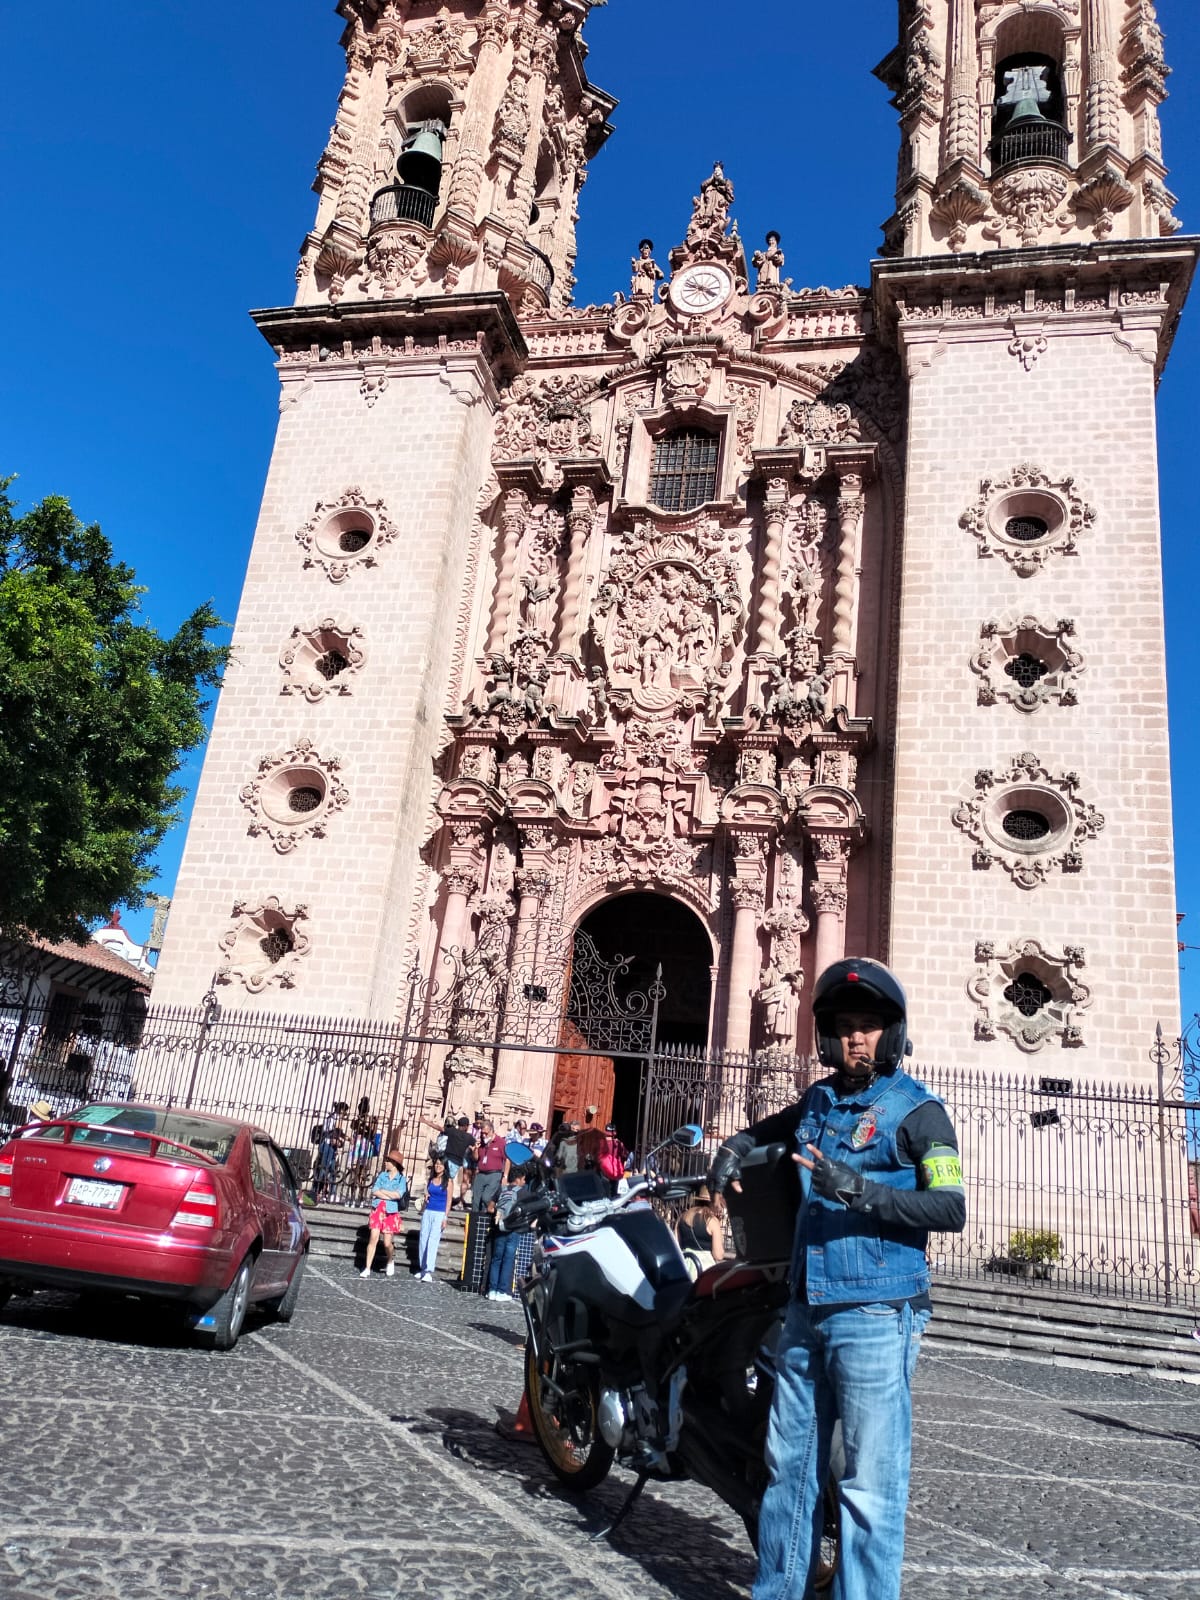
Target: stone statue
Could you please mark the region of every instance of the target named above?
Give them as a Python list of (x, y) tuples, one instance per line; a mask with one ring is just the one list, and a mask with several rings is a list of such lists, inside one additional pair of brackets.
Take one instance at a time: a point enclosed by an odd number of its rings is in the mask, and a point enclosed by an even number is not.
[(653, 300), (657, 283), (664, 279), (664, 274), (653, 259), (653, 240), (643, 239), (639, 244), (639, 255), (631, 260), (632, 275), (631, 292), (631, 300)]
[(771, 230), (766, 236), (766, 247), (755, 252), (750, 259), (758, 274), (757, 287), (760, 291), (765, 288), (781, 286), (781, 270), (785, 262), (785, 258), (780, 248), (780, 234)]
[(764, 1047), (771, 1050), (794, 1050), (798, 1013), (798, 998), (792, 974), (782, 972), (771, 962), (763, 971), (756, 995), (761, 1011)]
[(592, 708), (592, 718), (595, 726), (604, 726), (609, 712), (609, 700), (608, 687), (603, 668), (594, 664), (589, 670), (589, 682), (588, 687)]

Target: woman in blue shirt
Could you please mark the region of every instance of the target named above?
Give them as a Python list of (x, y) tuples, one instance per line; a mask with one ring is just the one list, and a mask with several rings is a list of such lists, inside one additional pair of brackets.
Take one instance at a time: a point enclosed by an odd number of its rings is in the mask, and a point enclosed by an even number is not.
[(369, 1219), (370, 1232), (366, 1252), (365, 1266), (360, 1275), (363, 1279), (370, 1277), (377, 1244), (382, 1236), (386, 1257), (385, 1275), (393, 1277), (395, 1270), (394, 1258), (395, 1238), (402, 1233), (403, 1225), (400, 1204), (408, 1189), (408, 1183), (403, 1171), (402, 1159), (398, 1150), (394, 1149), (387, 1154), (383, 1170), (376, 1178), (370, 1196), (375, 1203)]
[(431, 1161), (419, 1236), (419, 1281), (431, 1284), (435, 1281), (436, 1260), (447, 1209), (447, 1203), (451, 1181), (444, 1158), (436, 1154)]

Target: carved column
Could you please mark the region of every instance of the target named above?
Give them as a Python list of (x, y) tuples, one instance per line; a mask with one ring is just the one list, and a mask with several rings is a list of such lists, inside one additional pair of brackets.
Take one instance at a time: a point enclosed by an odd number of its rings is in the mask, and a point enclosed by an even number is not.
[(508, 36), (508, 17), (502, 5), (487, 5), (476, 24), (478, 51), (471, 87), (471, 107), (463, 123), (448, 195), (448, 209), (473, 224), (490, 142), (490, 134), (499, 96), (495, 69)]
[(748, 1051), (750, 1046), (753, 994), (757, 985), (759, 966), (758, 926), (765, 901), (765, 882), (763, 844), (757, 835), (734, 835), (735, 869), (729, 883), (730, 897), (735, 908), (733, 933), (728, 967), (729, 977), (724, 1048), (735, 1051)]
[(814, 981), (818, 980), (824, 970), (845, 955), (845, 920), (847, 904), (847, 881), (850, 841), (837, 834), (815, 835), (813, 842), (816, 875), (812, 888), (812, 900), (817, 916)]
[(568, 556), (557, 647), (559, 651), (578, 658), (580, 651), (580, 626), (587, 545), (593, 526), (596, 507), (596, 497), (590, 485), (578, 484), (573, 490), (570, 510), (567, 514), (568, 542)]
[(839, 492), (837, 502), (839, 533), (838, 556), (835, 581), (832, 650), (835, 678), (831, 688), (830, 705), (843, 705), (854, 715), (856, 624), (859, 581), (859, 557), (862, 524), (865, 508), (861, 474), (853, 471), (842, 471), (839, 466)]
[(958, 161), (965, 161), (977, 167), (979, 160), (977, 98), (977, 46), (975, 0), (951, 0), (949, 48), (943, 169)]
[(522, 159), (513, 181), (512, 192), (506, 220), (512, 236), (521, 241), (526, 240), (534, 192), (537, 163), (540, 151), (544, 103), (548, 76), (554, 63), (556, 43), (556, 35), (539, 27), (530, 27), (520, 38), (529, 54), (526, 90), (526, 107), (529, 119), (529, 133)]
[(530, 502), (524, 490), (510, 489), (505, 493), (501, 515), (502, 539), (491, 625), (486, 646), (487, 655), (503, 654), (505, 647), (515, 588), (515, 576), (519, 545), (530, 515)]
[(1109, 11), (1109, 0), (1086, 0), (1087, 53), (1086, 57), (1087, 95), (1085, 140), (1087, 153), (1104, 144), (1118, 145), (1119, 140), (1119, 94), (1117, 65), (1114, 51)]
[(443, 956), (452, 950), (462, 951), (467, 930), (470, 897), (479, 891), (481, 880), (479, 865), (475, 861), (452, 863), (443, 870), (442, 881), (446, 889), (446, 904), (441, 924), (440, 947)]
[(759, 653), (774, 654), (778, 651), (778, 634), (782, 545), (789, 500), (787, 478), (769, 479), (764, 502), (765, 536), (755, 650)]
[[(535, 861), (517, 871), (515, 885), (518, 896), (518, 911), (513, 950), (514, 982), (521, 982), (525, 962), (529, 962), (530, 970), (536, 971), (539, 925), (553, 882), (551, 869), (545, 861)], [(530, 1114), (534, 1108), (528, 1092), (526, 1051), (517, 1049), (499, 1050), (493, 1090), (493, 1108)], [(517, 1013), (527, 1002), (521, 994), (515, 994), (512, 1003)]]

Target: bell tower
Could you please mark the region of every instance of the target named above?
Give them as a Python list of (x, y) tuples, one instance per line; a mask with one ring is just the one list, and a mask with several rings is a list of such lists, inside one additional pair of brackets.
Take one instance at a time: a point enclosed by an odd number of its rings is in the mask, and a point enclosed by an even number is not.
[(516, 311), (533, 314), (569, 304), (575, 249), (576, 196), (586, 176), (586, 163), (611, 131), (607, 119), (616, 102), (587, 81), (580, 29), (593, 0), (485, 0), (448, 0), (439, 6), (414, 0), (340, 0), (348, 72), (314, 186), (320, 198), (314, 227), (304, 242), (297, 271), (297, 305), (336, 305), (344, 299), (388, 299), (403, 294), (503, 291)]
[(941, 1056), (1008, 1071), (1037, 1065), (1067, 1079), (1096, 1070), (1137, 1077), (1156, 1020), (1175, 1028), (1178, 1002), (1154, 396), (1194, 269), (1198, 241), (1179, 235), (1157, 122), (1168, 70), (1151, 0), (900, 0), (900, 44), (876, 72), (893, 92), (902, 131), (896, 206), (873, 277), (878, 326), (899, 352), (907, 381), (905, 493), (893, 798), (892, 953)]
[(900, 43), (875, 71), (892, 92), (902, 128), (895, 212), (885, 227), (884, 255), (921, 256), (1009, 246), (1169, 236), (1179, 229), (1163, 163), (1158, 108), (1167, 95), (1163, 39), (1151, 0), (900, 0)]
[(317, 216), (301, 247), (294, 304), (253, 313), (276, 356), (281, 415), (233, 638), (233, 655), (216, 715), (156, 982), (159, 1001), (192, 1004), (215, 982), (226, 1003), (276, 1006), (295, 989), (306, 1011), (390, 1018), (405, 981), (427, 882), (426, 850), (445, 707), (461, 676), (471, 619), (487, 577), (492, 531), (480, 518), (491, 477), (490, 446), (499, 399), (530, 358), (526, 328), (570, 306), (578, 193), (616, 101), (587, 81), (581, 30), (593, 0), (339, 0), (347, 69), (330, 138), (316, 168)]

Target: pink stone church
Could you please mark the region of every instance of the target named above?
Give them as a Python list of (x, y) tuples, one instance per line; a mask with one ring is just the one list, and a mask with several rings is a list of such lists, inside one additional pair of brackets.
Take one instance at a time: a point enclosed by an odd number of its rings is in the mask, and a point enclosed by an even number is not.
[[(608, 137), (615, 101), (584, 70), (588, 0), (340, 0), (347, 71), (289, 306), (255, 313), (280, 375), (280, 421), (222, 693), (155, 987), (155, 1001), (193, 1005), (213, 986), (226, 1007), (380, 1019), (413, 1017), (413, 998), (487, 978), (492, 1002), (562, 1007), (565, 986), (614, 962), (645, 990), (660, 968), (659, 1041), (737, 1051), (807, 1051), (813, 978), (843, 952), (884, 958), (907, 983), (920, 1058), (958, 1066), (1126, 1081), (1147, 1077), (1154, 1024), (1177, 1031), (1178, 1001), (1156, 462), (1155, 390), (1192, 275), (1198, 242), (1180, 237), (1159, 140), (1167, 65), (1150, 0), (900, 0), (896, 47), (876, 69), (900, 117), (896, 205), (860, 286), (803, 288), (787, 276), (778, 237), (742, 241), (731, 174), (699, 162), (690, 225), (676, 244), (631, 240), (630, 278), (604, 306), (572, 303), (576, 210), (588, 162)], [(548, 1120), (565, 1057), (508, 1050), (475, 1059), (480, 1098)]]

